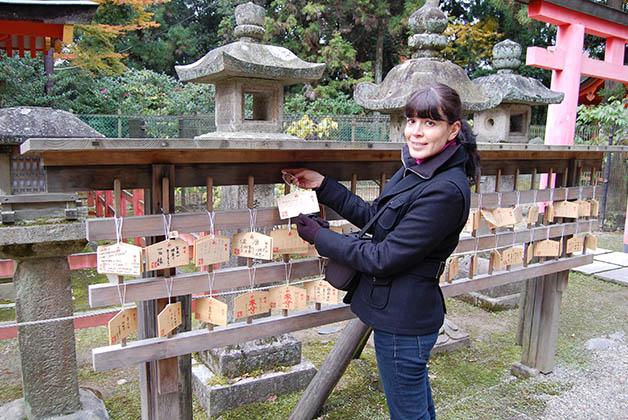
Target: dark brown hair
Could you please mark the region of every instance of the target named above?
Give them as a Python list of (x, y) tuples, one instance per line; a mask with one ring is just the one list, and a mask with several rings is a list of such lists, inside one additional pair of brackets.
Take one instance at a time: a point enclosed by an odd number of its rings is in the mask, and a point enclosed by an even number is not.
[(480, 159), (477, 150), (476, 140), (471, 127), (467, 121), (463, 118), (461, 101), (457, 92), (448, 86), (440, 83), (435, 83), (430, 85), (423, 87), (414, 92), (408, 99), (404, 109), (404, 114), (406, 118), (428, 118), (437, 121), (445, 121), (452, 124), (460, 120), (461, 128), (455, 140), (457, 144), (461, 144), (465, 149), (467, 153), (467, 160), (465, 164), (465, 171), (472, 185), (475, 181), (476, 177), (480, 174)]

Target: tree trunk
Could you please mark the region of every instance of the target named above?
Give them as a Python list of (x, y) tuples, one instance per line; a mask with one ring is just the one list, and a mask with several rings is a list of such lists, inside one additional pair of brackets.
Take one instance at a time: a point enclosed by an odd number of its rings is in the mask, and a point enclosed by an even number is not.
[(380, 84), (383, 79), (383, 60), (384, 28), (385, 23), (383, 18), (378, 18), (377, 29), (376, 55), (375, 62), (375, 83)]
[(45, 87), (45, 95), (49, 95), (52, 89), (54, 84), (52, 80), (54, 69), (54, 49), (50, 48), (47, 55), (44, 55), (44, 67), (45, 73), (47, 77), (47, 81)]

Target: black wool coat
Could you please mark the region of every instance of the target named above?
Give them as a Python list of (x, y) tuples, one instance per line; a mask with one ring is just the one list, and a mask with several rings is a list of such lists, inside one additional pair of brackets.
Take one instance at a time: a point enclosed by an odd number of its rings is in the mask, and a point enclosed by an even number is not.
[(418, 165), (404, 145), (402, 152), (403, 167), (398, 170), (386, 185), (381, 194), (371, 205), (328, 176), (316, 191), (320, 202), (329, 206), (357, 227), (363, 227), (382, 206), (388, 206), (370, 230), (371, 240), (336, 233), (328, 229), (321, 229), (314, 240), (319, 254), (350, 265), (362, 273), (356, 287), (348, 293), (352, 311), (365, 323), (371, 327), (391, 333), (407, 335), (424, 335), (438, 331), (444, 321), (445, 305), (438, 279), (444, 267), (444, 262), (457, 246), (460, 233), (468, 218), (470, 203), (470, 188), (464, 167), (468, 155), (462, 146), (450, 146), (437, 155)]

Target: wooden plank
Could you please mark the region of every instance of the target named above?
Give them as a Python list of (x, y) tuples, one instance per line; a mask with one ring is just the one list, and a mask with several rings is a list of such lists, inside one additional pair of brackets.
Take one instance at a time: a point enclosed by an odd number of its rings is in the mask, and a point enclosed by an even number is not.
[[(499, 195), (501, 194), (501, 207), (514, 206), (517, 202), (517, 191), (509, 191), (498, 193), (494, 192), (482, 193), (482, 207), (487, 208), (494, 208), (498, 207), (499, 201)], [(580, 196), (580, 187), (555, 188), (553, 197), (555, 201), (566, 200), (574, 200), (581, 197), (583, 200), (593, 198), (593, 186), (582, 187), (582, 195)], [(532, 189), (519, 191), (519, 205), (533, 203), (536, 193), (536, 202), (550, 201), (551, 189), (536, 190)], [(471, 208), (477, 208), (479, 201), (479, 194), (472, 192), (471, 199)]]
[(59, 202), (76, 201), (78, 198), (78, 194), (56, 193), (43, 193), (39, 194), (26, 194), (14, 195), (0, 196), (0, 204), (19, 203), (46, 203)]
[(588, 232), (590, 225), (592, 230), (596, 230), (599, 225), (599, 220), (581, 220), (577, 222), (572, 222), (539, 227), (533, 227), (529, 229), (524, 229), (512, 232), (513, 231), (502, 232), (475, 237), (468, 236), (461, 238), (457, 247), (454, 251), (454, 254), (476, 251), (476, 240), (478, 251), (494, 249), (495, 248), (510, 246), (514, 243), (521, 244), (530, 242), (532, 230), (532, 241), (542, 240), (547, 238), (549, 229), (549, 234), (550, 238), (557, 238), (564, 234), (565, 236), (575, 234), (577, 230), (580, 233)]
[(119, 165), (101, 165), (103, 166), (81, 167), (46, 167), (48, 193), (69, 192), (91, 190), (97, 191), (111, 188), (112, 180), (124, 173), (125, 188), (134, 189), (151, 189), (150, 165), (125, 166)]
[[(143, 301), (149, 299), (166, 298), (167, 294), (163, 277), (153, 277), (149, 278), (127, 281), (125, 283), (127, 301)], [(215, 270), (215, 280), (213, 289), (216, 291), (249, 286), (248, 267), (242, 266)], [(207, 293), (207, 272), (196, 273), (178, 275), (173, 278), (172, 296), (179, 296), (189, 294)], [(88, 286), (89, 303), (91, 307), (99, 307), (119, 304), (118, 285), (103, 283)], [(257, 265), (254, 285), (264, 285), (276, 282), (280, 278), (285, 278), (285, 263), (280, 262)], [(320, 275), (318, 257), (292, 261), (291, 278), (295, 279)]]
[(196, 352), (271, 336), (288, 332), (310, 328), (350, 319), (355, 317), (348, 305), (341, 304), (319, 310), (309, 309), (293, 313), (286, 317), (279, 315), (267, 318), (257, 319), (254, 324), (247, 324), (243, 322), (234, 323), (225, 328), (217, 328), (212, 331), (202, 330), (196, 330), (178, 334), (169, 339), (163, 338), (153, 338), (129, 343), (123, 348), (118, 345), (97, 348), (92, 350), (93, 367), (97, 372), (121, 367), (130, 366), (147, 361), (152, 361)]
[(589, 264), (593, 262), (593, 254), (579, 256), (548, 261), (541, 264), (531, 264), (527, 267), (514, 268), (509, 271), (495, 272), (491, 275), (478, 275), (471, 279), (463, 279), (448, 283), (440, 284), (444, 297), (453, 297), (472, 292), (490, 288), (535, 277), (543, 276), (552, 273), (566, 270), (583, 265)]
[(542, 297), (540, 320), (539, 336), (537, 340), (537, 346), (535, 364), (531, 366), (546, 374), (553, 372), (555, 357), (562, 296), (562, 292), (559, 285), (565, 281), (569, 271), (562, 271), (545, 276), (543, 280), (545, 284)]

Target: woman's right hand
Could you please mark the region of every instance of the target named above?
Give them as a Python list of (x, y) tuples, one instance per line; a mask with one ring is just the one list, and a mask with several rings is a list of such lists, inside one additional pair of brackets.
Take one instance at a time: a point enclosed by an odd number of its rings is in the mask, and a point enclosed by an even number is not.
[(284, 180), (289, 181), (293, 184), (300, 188), (315, 189), (319, 187), (322, 183), (324, 179), (323, 175), (315, 171), (309, 169), (303, 168), (295, 168), (293, 169), (282, 169), (282, 175), (289, 174), (284, 176)]

